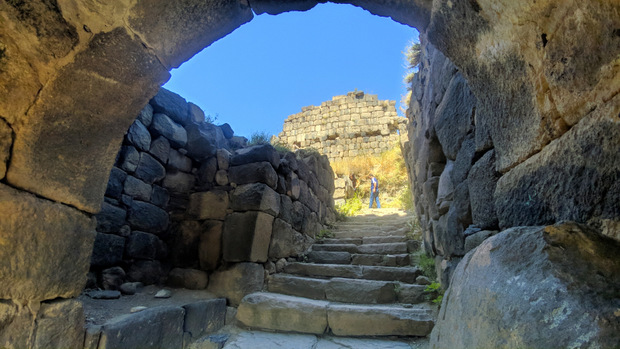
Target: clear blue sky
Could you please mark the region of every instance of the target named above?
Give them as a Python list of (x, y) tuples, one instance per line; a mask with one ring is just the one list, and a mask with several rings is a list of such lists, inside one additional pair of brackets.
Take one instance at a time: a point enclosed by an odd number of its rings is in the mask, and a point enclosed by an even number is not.
[(255, 131), (276, 135), (281, 132), (284, 120), (290, 115), (300, 112), (303, 106), (318, 105), (336, 95), (341, 95), (356, 89), (378, 95), (380, 99), (396, 100), (398, 106), (402, 95), (407, 92), (402, 81), (405, 71), (403, 52), (408, 42), (417, 38), (417, 31), (413, 28), (399, 24), (388, 18), (375, 16), (364, 10), (350, 5), (320, 4), (311, 10), (304, 12), (291, 12), (273, 16), (264, 13), (208, 47), (180, 67), (171, 72), (172, 78), (164, 87), (177, 93), (201, 107), (206, 114), (219, 115), (216, 124), (229, 123), (237, 135), (249, 137)]

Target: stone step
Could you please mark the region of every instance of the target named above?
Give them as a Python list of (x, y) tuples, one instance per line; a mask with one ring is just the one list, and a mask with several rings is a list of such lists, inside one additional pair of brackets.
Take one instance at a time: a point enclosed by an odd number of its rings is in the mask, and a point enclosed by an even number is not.
[(284, 273), (307, 276), (314, 276), (326, 278), (337, 277), (356, 279), (378, 280), (391, 281), (398, 281), (413, 284), (417, 276), (421, 275), (421, 271), (416, 267), (400, 267), (378, 266), (353, 265), (331, 264), (292, 263), (291, 263), (284, 267)]
[(402, 284), (398, 282), (340, 278), (335, 278), (327, 280), (284, 274), (275, 274), (268, 277), (267, 290), (270, 292), (302, 297), (318, 300), (325, 300), (348, 303), (365, 304), (376, 304), (399, 303), (417, 304), (425, 301), (425, 286), (421, 285)]
[(336, 238), (355, 238), (373, 236), (378, 236), (405, 235), (409, 231), (409, 227), (403, 227), (391, 229), (386, 229), (375, 226), (374, 228), (366, 230), (362, 229), (342, 230), (333, 231)]
[(362, 239), (362, 243), (365, 244), (392, 243), (406, 242), (407, 240), (406, 236), (400, 235), (391, 235), (389, 236), (373, 236), (363, 237)]
[(327, 264), (350, 264), (352, 260), (352, 256), (350, 252), (336, 251), (311, 251), (307, 254), (308, 262), (312, 263)]
[(363, 242), (362, 238), (345, 238), (341, 239), (335, 238), (326, 238), (321, 240), (317, 241), (318, 244), (352, 244), (359, 245), (363, 243)]
[[(382, 254), (351, 254), (350, 257), (350, 264), (358, 265), (377, 266), (389, 266), (394, 267), (407, 266), (414, 265), (411, 262), (411, 254), (390, 254), (386, 255)], [(314, 262), (317, 263), (322, 263), (320, 262)]]
[(325, 333), (329, 327), (334, 334), (340, 336), (425, 336), (429, 334), (434, 325), (433, 315), (430, 309), (422, 307), (405, 307), (398, 305), (359, 305), (345, 304), (272, 293), (259, 292), (250, 294), (243, 298), (237, 312), (237, 320), (248, 327), (279, 331), (320, 334)]
[(312, 246), (312, 251), (336, 251), (361, 254), (402, 254), (408, 252), (408, 246), (406, 242), (399, 242), (395, 243), (389, 243), (367, 244), (358, 245), (352, 244), (316, 244)]

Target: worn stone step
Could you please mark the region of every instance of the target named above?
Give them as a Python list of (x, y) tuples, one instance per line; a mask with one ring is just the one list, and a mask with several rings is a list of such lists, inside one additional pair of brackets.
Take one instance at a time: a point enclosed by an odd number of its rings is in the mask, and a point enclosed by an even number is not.
[(371, 236), (363, 237), (362, 239), (362, 243), (365, 244), (392, 243), (406, 242), (407, 240), (406, 236), (400, 235), (391, 235), (389, 236)]
[(310, 251), (307, 255), (308, 261), (312, 263), (331, 264), (350, 264), (352, 259), (351, 253), (342, 251)]
[(318, 300), (326, 300), (340, 302), (362, 304), (384, 304), (397, 302), (415, 304), (424, 302), (424, 292), (425, 286), (418, 285), (404, 284), (398, 282), (343, 278), (319, 279), (308, 277), (303, 277), (287, 274), (275, 274), (268, 277), (267, 288), (269, 292), (302, 297)]
[(412, 265), (411, 260), (411, 255), (406, 253), (404, 254), (390, 254), (386, 255), (382, 254), (353, 254), (350, 256), (351, 260), (350, 263), (356, 265), (379, 266), (390, 266), (395, 267)]
[(287, 274), (272, 274), (267, 280), (267, 290), (270, 292), (302, 297), (318, 300), (325, 300), (326, 298), (325, 290), (330, 280), (324, 279), (319, 279), (308, 277), (304, 277)]
[(434, 321), (432, 311), (428, 309), (418, 308), (406, 308), (396, 305), (363, 305), (341, 304), (330, 303), (327, 310), (328, 320), (328, 324), (334, 335), (341, 336), (425, 336), (429, 335), (434, 325)]
[(376, 225), (373, 229), (363, 230), (365, 229), (338, 230), (333, 232), (336, 238), (355, 238), (373, 236), (380, 236), (405, 235), (409, 231), (409, 227), (403, 227), (391, 229), (379, 228)]
[(408, 249), (407, 248), (407, 243), (403, 242), (398, 242), (396, 243), (385, 243), (369, 244), (365, 244), (357, 246), (357, 252), (363, 254), (400, 254), (407, 253)]
[(352, 244), (359, 245), (363, 243), (362, 238), (345, 238), (341, 239), (337, 238), (326, 238), (321, 240), (317, 241), (317, 243), (322, 244)]
[(250, 294), (243, 298), (237, 312), (237, 320), (247, 327), (289, 332), (324, 334), (329, 327), (335, 335), (342, 336), (425, 336), (429, 334), (434, 324), (432, 310), (422, 307), (405, 307), (398, 305), (361, 305), (345, 304), (272, 293), (259, 292)]
[(314, 244), (312, 247), (312, 251), (342, 251), (352, 253), (358, 253), (358, 245), (352, 244)]
[(338, 277), (358, 279), (394, 281), (399, 281), (412, 284), (421, 273), (417, 267), (398, 267), (376, 266), (349, 265), (331, 264), (292, 263), (291, 263), (283, 268), (286, 273), (298, 275), (324, 277)]

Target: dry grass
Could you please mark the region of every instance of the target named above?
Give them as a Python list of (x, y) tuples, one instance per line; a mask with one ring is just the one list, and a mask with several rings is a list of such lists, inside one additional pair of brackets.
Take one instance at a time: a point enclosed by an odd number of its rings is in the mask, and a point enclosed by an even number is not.
[(362, 198), (369, 198), (370, 186), (368, 177), (371, 173), (375, 175), (379, 181), (381, 194), (380, 197), (382, 207), (397, 207), (406, 208), (401, 198), (406, 197), (406, 193), (409, 189), (408, 180), (405, 163), (401, 152), (400, 145), (397, 143), (390, 149), (376, 156), (372, 155), (362, 155), (350, 159), (335, 161), (331, 163), (332, 168), (337, 175), (342, 176), (348, 176), (354, 173), (358, 180), (358, 187), (357, 191)]

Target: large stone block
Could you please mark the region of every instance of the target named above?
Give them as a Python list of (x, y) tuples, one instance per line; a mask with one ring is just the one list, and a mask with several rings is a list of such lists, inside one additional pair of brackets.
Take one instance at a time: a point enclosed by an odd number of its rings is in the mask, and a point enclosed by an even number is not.
[(150, 149), (151, 141), (151, 136), (148, 130), (144, 124), (137, 119), (130, 127), (128, 131), (126, 136), (128, 141), (132, 144), (138, 149), (142, 151), (147, 151)]
[(304, 252), (313, 244), (315, 240), (306, 235), (294, 230), (290, 224), (276, 217), (273, 224), (273, 228), (269, 250), (269, 258), (283, 258), (300, 256)]
[(196, 221), (183, 221), (174, 225), (171, 230), (172, 234), (172, 239), (168, 242), (170, 247), (170, 259), (173, 265), (185, 267), (189, 267), (195, 264), (198, 259), (199, 251), (200, 236), (202, 230), (200, 222)]
[(160, 113), (165, 114), (171, 118), (175, 122), (184, 126), (190, 122), (189, 108), (188, 104), (184, 98), (177, 94), (164, 88), (160, 88), (156, 95), (149, 101), (152, 106), (152, 110), (156, 113)]
[(6, 173), (6, 164), (10, 156), (10, 151), (13, 141), (13, 137), (12, 130), (8, 124), (2, 119), (0, 119), (0, 179), (3, 179)]
[(257, 162), (236, 166), (231, 166), (229, 169), (229, 178), (230, 182), (239, 185), (258, 182), (266, 184), (275, 190), (278, 178), (277, 174), (272, 165), (268, 162)]
[(170, 149), (169, 157), (167, 166), (187, 173), (191, 172), (193, 163), (191, 159), (175, 149)]
[(263, 183), (252, 183), (238, 186), (231, 194), (231, 201), (230, 208), (236, 211), (261, 211), (277, 217), (280, 211), (280, 195), (275, 191)]
[(127, 257), (131, 258), (142, 259), (155, 259), (157, 255), (157, 251), (161, 243), (162, 243), (157, 236), (145, 232), (133, 231), (127, 241), (125, 252), (126, 252)]
[(55, 301), (41, 303), (41, 307), (37, 315), (36, 324), (37, 325), (33, 348), (78, 348), (83, 347), (85, 319), (82, 303), (76, 300), (53, 300)]
[(136, 200), (133, 200), (129, 211), (127, 221), (134, 229), (157, 234), (163, 232), (167, 229), (169, 221), (168, 213), (162, 209), (152, 204)]
[[(38, 92), (36, 103), (29, 105), (27, 118), (23, 118), (15, 136), (10, 165), (6, 180), (12, 185), (56, 201), (65, 203), (94, 214), (99, 211), (109, 174), (123, 136), (146, 102), (146, 97), (154, 93), (158, 86), (168, 79), (169, 73), (154, 54), (139, 40), (122, 28), (109, 27), (107, 31), (94, 31), (92, 36), (69, 62), (54, 72)], [(40, 64), (33, 61), (32, 66)]]
[(170, 143), (165, 137), (161, 136), (152, 141), (149, 153), (163, 164), (167, 164), (171, 146), (170, 148)]
[(214, 220), (206, 220), (201, 227), (198, 255), (199, 259), (199, 264), (201, 269), (210, 271), (215, 270), (218, 266), (222, 257), (222, 244), (223, 222)]
[(192, 217), (199, 220), (208, 219), (223, 220), (226, 216), (226, 212), (229, 206), (229, 201), (228, 192), (221, 190), (212, 190), (207, 192), (199, 192), (191, 194), (188, 209), (188, 214)]
[(125, 238), (116, 235), (101, 233), (97, 233), (94, 244), (90, 263), (94, 266), (103, 267), (114, 266), (121, 262), (125, 248)]
[(473, 164), (476, 151), (475, 146), (475, 141), (472, 134), (469, 134), (463, 142), (454, 162), (453, 169), (451, 173), (451, 176), (454, 187), (456, 187), (466, 179)]
[(163, 277), (163, 272), (162, 267), (160, 262), (156, 260), (139, 260), (131, 264), (127, 273), (129, 281), (141, 282), (146, 285), (155, 284), (160, 283)]
[(184, 331), (190, 333), (193, 340), (197, 339), (207, 334), (217, 331), (223, 327), (225, 323), (226, 313), (227, 309), (226, 304), (226, 299), (222, 298), (205, 300), (184, 305), (185, 312), (184, 327)]
[(131, 176), (127, 176), (125, 180), (123, 189), (124, 193), (137, 200), (145, 201), (146, 202), (150, 201), (151, 197), (152, 190), (152, 186), (135, 177)]
[(325, 293), (326, 299), (330, 301), (350, 303), (379, 304), (395, 302), (397, 298), (396, 287), (397, 283), (369, 280), (354, 280), (343, 278), (334, 278), (330, 280), (325, 289)]
[(61, 297), (68, 298), (78, 296), (85, 284), (95, 235), (95, 222), (85, 214), (68, 206), (38, 198), (31, 194), (19, 191), (0, 183), (0, 233), (2, 244), (0, 251), (0, 279), (4, 280), (0, 286), (0, 298), (30, 301), (36, 301)]
[(119, 200), (123, 191), (124, 184), (127, 174), (122, 170), (116, 167), (113, 167), (110, 173), (110, 175), (106, 189), (105, 195), (112, 198)]
[(231, 154), (228, 150), (224, 149), (217, 149), (216, 156), (217, 161), (218, 169), (222, 170), (226, 170), (228, 169), (230, 164)]
[(103, 202), (101, 211), (96, 215), (97, 227), (97, 231), (107, 233), (115, 233), (119, 231), (121, 227), (125, 224), (125, 220), (127, 215), (125, 209)]
[[(0, 331), (0, 346), (9, 349), (18, 349), (32, 347), (32, 340), (31, 336), (34, 331), (34, 324), (36, 313), (34, 315), (32, 310), (27, 307), (9, 300), (0, 300), (0, 323), (2, 323), (2, 328)], [(37, 301), (36, 306), (40, 306)]]
[(208, 283), (208, 276), (206, 272), (200, 270), (192, 269), (174, 268), (169, 272), (167, 282), (169, 286), (184, 288), (194, 290), (200, 290), (206, 288)]
[(122, 146), (117, 159), (117, 166), (123, 170), (127, 172), (132, 173), (136, 170), (140, 160), (140, 153), (135, 147), (131, 146)]
[(482, 229), (496, 228), (498, 224), (498, 220), (495, 207), (494, 196), (495, 190), (499, 176), (495, 169), (495, 153), (492, 149), (473, 165), (467, 179), (469, 187), (469, 192), (472, 214), (473, 223)]
[(164, 178), (166, 174), (165, 168), (157, 160), (147, 153), (140, 153), (140, 159), (137, 167), (135, 171), (135, 176), (150, 184), (157, 182)]
[(257, 145), (242, 149), (236, 151), (231, 159), (230, 165), (235, 166), (258, 162), (269, 162), (273, 167), (277, 169), (280, 164), (280, 157), (277, 151), (269, 144), (264, 144), (262, 145)]
[(184, 147), (187, 143), (187, 133), (185, 129), (180, 125), (176, 123), (172, 120), (166, 115), (161, 113), (157, 113), (153, 115), (153, 120), (150, 126), (151, 133), (152, 131), (154, 135), (159, 135), (164, 137), (170, 141), (171, 146), (178, 148)]
[(139, 120), (143, 125), (147, 127), (151, 124), (153, 115), (153, 107), (149, 104), (147, 103), (137, 116), (137, 120)]
[(249, 263), (236, 263), (227, 269), (214, 272), (210, 277), (210, 281), (207, 290), (220, 297), (227, 297), (231, 306), (237, 306), (241, 303), (242, 298), (251, 293), (258, 292), (263, 289), (264, 281), (264, 269), (261, 264)]
[(194, 124), (186, 127), (187, 131), (188, 139), (187, 145), (188, 155), (197, 160), (204, 160), (215, 155), (218, 149), (221, 148), (227, 147), (227, 142), (220, 128), (211, 124), (202, 124), (198, 125)]
[(173, 193), (188, 193), (193, 188), (195, 183), (195, 179), (194, 175), (178, 171), (169, 171), (163, 181), (162, 186), (168, 190)]
[(265, 293), (254, 293), (245, 297), (238, 308), (237, 319), (246, 326), (257, 328), (280, 331), (289, 331), (305, 333), (323, 334), (327, 328), (327, 309), (328, 301), (313, 300), (285, 295)]
[(476, 107), (476, 98), (470, 90), (466, 80), (461, 74), (457, 74), (452, 80), (441, 103), (437, 108), (435, 116), (435, 129), (439, 140), (442, 146), (443, 151), (447, 158), (453, 160), (455, 159), (463, 141), (468, 133), (472, 130), (474, 113), (472, 112)]
[(272, 234), (272, 225), (275, 217), (265, 213), (256, 211), (250, 211), (242, 213), (235, 212), (227, 216), (224, 224), (223, 241), (223, 257), (226, 262), (264, 262), (267, 260), (270, 241)]
[(431, 335), (431, 348), (465, 347), (476, 348), (507, 347), (612, 347), (620, 343), (620, 334), (616, 311), (620, 305), (617, 296), (620, 291), (620, 263), (617, 257), (620, 247), (619, 243), (584, 226), (571, 223), (545, 227), (518, 227), (509, 229), (485, 240), (479, 247), (467, 254), (454, 273), (450, 287), (444, 296), (437, 325)]
[(185, 311), (182, 307), (168, 306), (161, 306), (148, 309), (136, 313), (124, 315), (111, 320), (103, 325), (101, 336), (98, 348), (103, 349), (120, 348), (118, 349), (145, 348), (181, 348), (183, 345), (183, 326)]
[(524, 225), (539, 225), (565, 220), (584, 222), (594, 219), (620, 219), (620, 150), (620, 123), (618, 117), (620, 102), (620, 96), (616, 96), (605, 108), (598, 108), (590, 117), (585, 118), (560, 138), (552, 142), (536, 154), (501, 177), (497, 183), (495, 194), (495, 206), (501, 228)]

